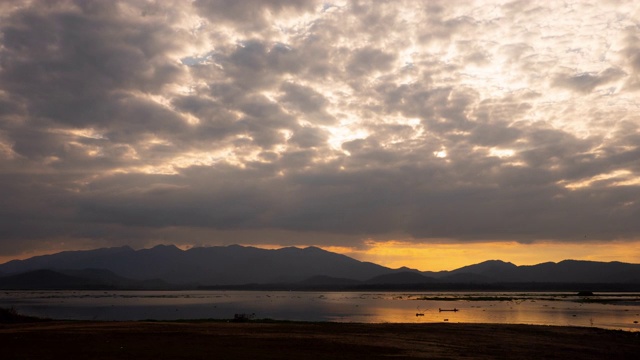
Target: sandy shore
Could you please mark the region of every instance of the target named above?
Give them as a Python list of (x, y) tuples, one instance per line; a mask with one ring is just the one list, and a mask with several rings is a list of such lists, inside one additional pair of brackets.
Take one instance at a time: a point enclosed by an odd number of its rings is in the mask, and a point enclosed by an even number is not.
[(636, 333), (587, 328), (516, 325), (465, 324), (364, 324), (310, 323), (236, 323), (214, 322), (69, 322), (54, 321), (37, 323), (0, 324), (0, 347), (3, 359), (248, 359), (378, 359), (382, 358), (409, 359), (640, 359), (640, 335)]

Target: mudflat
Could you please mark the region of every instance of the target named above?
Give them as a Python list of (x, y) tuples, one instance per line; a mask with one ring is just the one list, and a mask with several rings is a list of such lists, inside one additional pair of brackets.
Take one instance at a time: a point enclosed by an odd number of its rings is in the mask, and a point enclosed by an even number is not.
[(340, 323), (180, 322), (96, 322), (49, 321), (33, 323), (0, 324), (0, 351), (2, 359), (250, 359), (498, 359), (638, 359), (640, 355), (640, 333), (590, 328), (520, 325), (434, 323), (430, 324), (364, 324)]

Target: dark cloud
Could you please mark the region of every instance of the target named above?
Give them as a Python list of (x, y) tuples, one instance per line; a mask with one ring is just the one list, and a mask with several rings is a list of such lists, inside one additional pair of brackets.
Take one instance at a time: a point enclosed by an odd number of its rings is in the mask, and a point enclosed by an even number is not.
[(251, 89), (257, 87), (267, 87), (279, 79), (282, 73), (295, 70), (295, 68), (280, 66), (289, 50), (281, 50), (279, 46), (271, 49), (264, 42), (255, 40), (253, 41), (245, 41), (238, 45), (235, 51), (230, 54), (227, 58), (223, 60), (222, 65), (228, 68), (227, 72), (235, 81), (238, 85), (244, 89)]
[(559, 75), (554, 79), (553, 84), (557, 86), (568, 88), (578, 92), (585, 93), (591, 92), (597, 87), (619, 79), (626, 75), (622, 70), (615, 68), (609, 68), (598, 74), (583, 73), (575, 75)]
[(30, 116), (49, 119), (70, 126), (96, 125), (108, 123), (112, 118), (108, 112), (119, 104), (111, 104), (113, 91), (129, 91), (154, 92), (164, 85), (176, 80), (180, 73), (180, 68), (165, 55), (176, 48), (179, 41), (170, 29), (160, 22), (125, 18), (119, 14), (115, 4), (89, 6), (89, 2), (80, 2), (81, 8), (61, 6), (44, 11), (29, 8), (17, 11), (4, 23), (2, 31), (3, 46), (2, 69), (3, 90), (27, 100)]
[(330, 124), (335, 122), (335, 118), (327, 112), (327, 106), (329, 105), (329, 101), (321, 94), (311, 88), (291, 83), (285, 83), (280, 87), (283, 94), (280, 98), (280, 100), (291, 108), (299, 113), (301, 117), (307, 118), (315, 123), (326, 124)]
[(313, 10), (316, 5), (316, 1), (303, 0), (252, 0), (239, 2), (232, 0), (195, 0), (194, 5), (204, 17), (205, 16), (215, 23), (220, 22), (233, 24), (242, 30), (258, 31), (263, 29), (268, 23), (270, 17), (276, 17), (282, 13), (291, 12), (295, 13)]
[(377, 70), (382, 71), (388, 70), (390, 69), (395, 58), (393, 54), (386, 53), (378, 49), (368, 47), (366, 48), (358, 49), (354, 51), (347, 65), (346, 69), (350, 75), (361, 76)]
[(302, 148), (318, 147), (322, 147), (327, 143), (328, 137), (325, 131), (316, 128), (306, 127), (302, 127), (296, 130), (289, 141), (290, 142), (297, 145)]

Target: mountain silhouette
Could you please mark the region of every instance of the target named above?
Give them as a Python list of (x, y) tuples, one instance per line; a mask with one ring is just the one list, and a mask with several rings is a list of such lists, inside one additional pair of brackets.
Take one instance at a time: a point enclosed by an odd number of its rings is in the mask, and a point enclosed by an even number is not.
[(424, 274), (438, 279), (442, 282), (465, 282), (488, 283), (510, 283), (517, 282), (524, 283), (528, 282), (551, 283), (640, 283), (640, 264), (633, 264), (618, 262), (604, 262), (569, 260), (564, 260), (558, 263), (548, 262), (535, 265), (529, 265), (517, 266), (511, 263), (498, 260), (490, 260), (478, 264), (466, 266), (452, 271), (434, 272), (425, 272)]
[(380, 275), (372, 278), (366, 281), (365, 283), (370, 284), (423, 284), (433, 282), (435, 281), (435, 279), (420, 274), (415, 272), (405, 271), (401, 271), (403, 272), (392, 273)]
[(41, 269), (60, 270), (81, 270), (89, 268), (100, 268), (126, 278), (137, 280), (158, 279), (175, 284), (226, 285), (253, 283), (282, 283), (299, 282), (316, 275), (321, 275), (338, 278), (346, 278), (361, 281), (394, 271), (392, 269), (368, 262), (362, 262), (346, 256), (326, 251), (316, 247), (300, 248), (290, 247), (272, 250), (234, 245), (223, 247), (208, 247), (194, 248), (184, 251), (174, 246), (161, 245), (150, 249), (134, 250), (127, 247), (61, 253), (36, 257), (24, 260), (16, 260), (0, 265), (0, 270), (8, 274), (14, 274)]
[(300, 285), (308, 287), (317, 286), (350, 286), (362, 283), (356, 280), (344, 278), (339, 278), (321, 275), (316, 275), (304, 280), (299, 283)]
[(543, 284), (640, 284), (640, 265), (617, 262), (602, 262), (567, 260), (558, 263), (548, 262), (535, 265), (521, 266), (498, 260), (491, 260), (449, 271), (431, 272), (422, 272), (404, 267), (393, 269), (372, 263), (362, 261), (315, 247), (299, 248), (263, 249), (236, 245), (215, 247), (204, 247), (182, 250), (172, 245), (161, 245), (148, 249), (135, 250), (129, 247), (109, 248), (85, 251), (69, 251), (21, 260), (14, 260), (0, 265), (0, 289), (103, 288), (152, 288), (163, 289), (171, 286), (182, 288), (238, 286), (250, 284), (264, 285), (278, 284), (281, 289), (284, 283), (293, 288), (318, 288), (365, 289), (369, 287), (379, 289), (384, 285), (402, 286), (409, 288), (415, 285), (420, 289), (438, 289), (447, 288), (441, 284), (503, 284)]
[(58, 271), (46, 269), (38, 269), (14, 275), (0, 277), (0, 289), (17, 289), (24, 290), (47, 289), (53, 290), (74, 289), (169, 289), (170, 285), (160, 280), (151, 280), (139, 281), (125, 278), (117, 275), (109, 271), (100, 269), (68, 270)]

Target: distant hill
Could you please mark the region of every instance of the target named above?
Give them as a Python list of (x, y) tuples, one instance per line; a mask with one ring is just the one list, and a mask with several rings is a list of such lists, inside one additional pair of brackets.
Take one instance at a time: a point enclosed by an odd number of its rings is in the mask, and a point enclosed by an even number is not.
[(401, 272), (385, 274), (374, 277), (370, 279), (365, 282), (367, 284), (422, 284), (435, 282), (435, 279), (414, 272), (404, 271)]
[(640, 264), (633, 264), (617, 262), (604, 262), (565, 260), (558, 263), (550, 262), (535, 265), (519, 266), (498, 260), (491, 260), (485, 262), (460, 268), (452, 271), (435, 272), (427, 272), (423, 273), (436, 278), (441, 282), (510, 283), (525, 283), (530, 282), (547, 283), (640, 283)]
[(290, 247), (272, 250), (234, 245), (225, 247), (209, 247), (195, 248), (184, 251), (174, 246), (161, 246), (135, 251), (128, 247), (68, 252), (36, 257), (24, 260), (16, 260), (0, 265), (0, 271), (10, 274), (14, 274), (41, 269), (58, 270), (82, 270), (88, 268), (98, 268), (110, 271), (120, 276), (136, 280), (158, 279), (175, 284), (225, 285), (252, 283), (287, 283), (300, 282), (313, 276), (320, 275), (337, 278), (345, 278), (361, 281), (394, 271), (388, 268), (375, 264), (356, 260), (346, 256), (326, 251), (315, 247), (301, 248)]
[(23, 260), (14, 260), (0, 265), (0, 271), (6, 275), (8, 274), (40, 269), (69, 268), (83, 269), (90, 268), (107, 268), (107, 265), (111, 263), (113, 258), (135, 252), (132, 248), (125, 246), (124, 247), (106, 248), (93, 250), (77, 251), (67, 251), (49, 255), (38, 256)]
[[(223, 247), (205, 247), (182, 250), (174, 246), (161, 245), (150, 249), (134, 250), (127, 247), (65, 252), (22, 260), (16, 260), (0, 265), (0, 289), (21, 288), (27, 289), (68, 288), (167, 288), (173, 286), (181, 288), (217, 288), (246, 286), (262, 289), (273, 285), (279, 289), (383, 289), (387, 284), (389, 289), (462, 289), (466, 287), (476, 289), (522, 289), (518, 284), (527, 284), (531, 288), (538, 288), (540, 284), (622, 284), (621, 289), (640, 288), (640, 264), (567, 260), (556, 263), (551, 262), (528, 266), (519, 266), (499, 260), (491, 260), (450, 271), (422, 272), (407, 268), (393, 269), (312, 247), (302, 248), (290, 247), (271, 250), (234, 245)], [(540, 288), (555, 289), (559, 286), (553, 285)]]
[(52, 270), (45, 269), (41, 269), (4, 277), (0, 278), (0, 289), (74, 289), (90, 287), (92, 286), (92, 282), (90, 280), (73, 276), (66, 275)]
[(38, 269), (14, 275), (0, 277), (0, 289), (15, 289), (24, 290), (47, 289), (54, 289), (58, 290), (63, 289), (168, 289), (170, 285), (160, 280), (137, 281), (121, 277), (106, 270), (95, 269), (77, 270), (57, 271), (46, 269)]
[(303, 286), (347, 286), (356, 285), (361, 283), (361, 281), (351, 279), (343, 278), (339, 278), (321, 275), (316, 275), (302, 281), (299, 284)]

